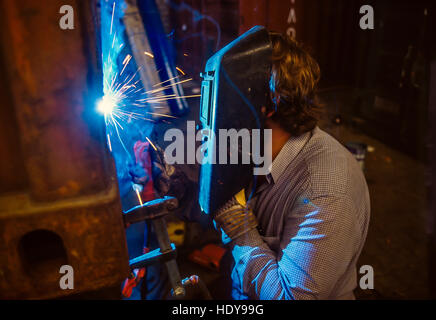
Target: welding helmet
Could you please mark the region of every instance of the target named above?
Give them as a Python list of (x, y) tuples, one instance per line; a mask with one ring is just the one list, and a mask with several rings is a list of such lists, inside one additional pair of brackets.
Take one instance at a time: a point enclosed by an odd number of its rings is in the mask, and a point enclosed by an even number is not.
[[(199, 204), (204, 213), (213, 213), (242, 189), (256, 182), (253, 174), (254, 162), (242, 163), (243, 151), (238, 145), (236, 150), (239, 159), (237, 164), (224, 164), (219, 160), (223, 157), (219, 153), (225, 150), (229, 156), (234, 147), (229, 145), (229, 139), (221, 140), (219, 131), (234, 129), (239, 132), (243, 130), (251, 133), (253, 129), (264, 129), (264, 116), (261, 110), (263, 106), (267, 106), (271, 103), (269, 86), (272, 64), (272, 45), (268, 31), (264, 27), (256, 26), (223, 48), (208, 60), (202, 77), (200, 119), (203, 131), (203, 139), (202, 144), (205, 161), (201, 164), (199, 184)], [(225, 143), (227, 148), (222, 148)], [(262, 138), (258, 140), (262, 144)]]

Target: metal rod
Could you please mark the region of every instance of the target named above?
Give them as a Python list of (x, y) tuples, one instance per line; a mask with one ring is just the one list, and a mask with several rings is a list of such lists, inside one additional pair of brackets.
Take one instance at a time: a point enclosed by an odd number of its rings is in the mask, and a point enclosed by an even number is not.
[[(182, 298), (185, 294), (185, 290), (182, 284), (180, 275), (176, 261), (173, 259), (165, 263), (167, 268), (170, 281), (173, 291), (175, 298)], [(157, 238), (162, 254), (172, 250), (171, 243), (168, 235), (167, 228), (164, 218), (158, 218), (152, 220), (153, 225)]]

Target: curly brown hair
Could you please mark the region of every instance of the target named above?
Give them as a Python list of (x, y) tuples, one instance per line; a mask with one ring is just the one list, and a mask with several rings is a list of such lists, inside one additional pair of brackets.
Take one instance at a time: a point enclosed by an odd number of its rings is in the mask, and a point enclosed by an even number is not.
[(281, 125), (279, 126), (294, 136), (298, 136), (313, 129), (316, 125), (323, 109), (316, 103), (316, 97), (315, 93), (320, 77), (320, 69), (318, 64), (303, 47), (299, 43), (288, 36), (277, 33), (271, 33), (271, 38), (273, 50), (272, 57), (272, 73), (270, 83), (272, 106), (274, 112), (270, 119)]

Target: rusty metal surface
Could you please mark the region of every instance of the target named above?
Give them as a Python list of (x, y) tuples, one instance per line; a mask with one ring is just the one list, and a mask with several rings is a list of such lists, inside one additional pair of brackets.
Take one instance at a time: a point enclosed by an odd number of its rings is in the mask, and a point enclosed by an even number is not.
[[(94, 35), (90, 7), (95, 2), (69, 1), (75, 10), (75, 30), (61, 30), (59, 26), (59, 10), (65, 1), (1, 0), (0, 5), (2, 66), (4, 66), (3, 82), (9, 85), (0, 90), (2, 102), (7, 104), (1, 113), (2, 119), (7, 125), (0, 135), (0, 146), (7, 149), (1, 163), (0, 179), (0, 298), (50, 298), (117, 285), (128, 273), (128, 257), (114, 166), (104, 142), (103, 119), (88, 117), (92, 91), (99, 87), (98, 83)], [(39, 230), (45, 230), (42, 234), (60, 238), (60, 247), (64, 247), (64, 253), (58, 255), (49, 253), (51, 242), (47, 248), (38, 247), (38, 237), (33, 238), (36, 254), (22, 249), (23, 237)], [(75, 290), (60, 290), (59, 285), (61, 263), (68, 263), (74, 268)], [(37, 260), (46, 256), (53, 260)], [(26, 258), (26, 254), (33, 256), (30, 260)]]
[[(8, 211), (0, 210), (0, 299), (30, 298), (35, 299), (50, 298), (108, 287), (121, 281), (127, 274), (128, 259), (126, 254), (123, 225), (120, 219), (120, 208), (117, 197), (117, 189), (114, 185), (113, 189), (98, 195), (81, 199), (68, 200), (36, 205), (26, 195), (0, 198), (0, 205)], [(66, 260), (38, 261), (29, 265), (22, 256), (23, 252), (20, 247), (20, 240), (27, 234), (36, 230), (45, 230), (52, 231), (62, 239), (66, 255)], [(59, 284), (60, 277), (59, 268), (64, 264), (72, 265), (74, 272), (74, 290), (61, 290)], [(35, 246), (36, 251), (47, 249)], [(6, 202), (10, 206), (3, 206)], [(14, 203), (20, 203), (14, 207)]]
[[(27, 177), (25, 173), (25, 167), (21, 152), (19, 141), (19, 136), (15, 135), (18, 130), (18, 126), (12, 104), (11, 100), (8, 94), (8, 90), (9, 86), (8, 79), (2, 76), (0, 79), (0, 98), (2, 101), (2, 105), (0, 108), (0, 148), (1, 152), (0, 163), (0, 193), (11, 192), (26, 188), (27, 182)], [(0, 49), (0, 74), (3, 75), (6, 73), (3, 62), (2, 53)]]
[(80, 24), (73, 30), (61, 30), (58, 24), (60, 16), (57, 12), (62, 5), (63, 1), (52, 1), (48, 4), (27, 0), (18, 2), (6, 0), (2, 2), (6, 37), (3, 41), (5, 52), (6, 65), (9, 70), (10, 80), (21, 136), (23, 153), (30, 183), (32, 196), (41, 200), (51, 200), (88, 193), (105, 188), (105, 182), (101, 147), (90, 135), (89, 129), (82, 119), (85, 106), (84, 99), (87, 89), (87, 63), (85, 56)]

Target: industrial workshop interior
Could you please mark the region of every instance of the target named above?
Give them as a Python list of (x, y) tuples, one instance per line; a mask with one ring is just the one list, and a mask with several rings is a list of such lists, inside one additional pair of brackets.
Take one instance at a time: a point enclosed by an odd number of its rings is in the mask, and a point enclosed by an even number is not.
[[(173, 301), (216, 300), (427, 300), (436, 299), (436, 99), (435, 0), (0, 0), (0, 94), (2, 101), (0, 111), (0, 300), (169, 300)], [(171, 314), (194, 312), (178, 304)], [(260, 313), (255, 304), (245, 306), (245, 312)]]

